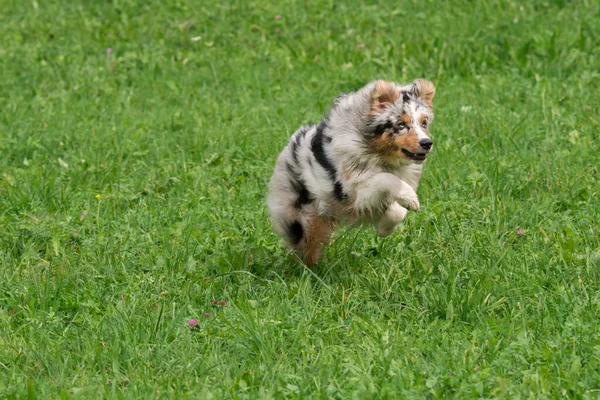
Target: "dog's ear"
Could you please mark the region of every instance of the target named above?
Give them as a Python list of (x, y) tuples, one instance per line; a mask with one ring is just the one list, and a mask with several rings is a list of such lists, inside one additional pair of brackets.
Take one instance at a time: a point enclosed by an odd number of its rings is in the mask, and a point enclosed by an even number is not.
[(425, 101), (426, 104), (431, 108), (433, 108), (432, 100), (435, 95), (435, 91), (436, 91), (435, 87), (431, 81), (424, 79), (415, 79), (414, 84), (416, 89), (416, 93), (418, 97)]
[(373, 90), (371, 94), (371, 106), (370, 115), (374, 115), (381, 112), (395, 102), (399, 98), (399, 93), (394, 83), (381, 80), (377, 81)]

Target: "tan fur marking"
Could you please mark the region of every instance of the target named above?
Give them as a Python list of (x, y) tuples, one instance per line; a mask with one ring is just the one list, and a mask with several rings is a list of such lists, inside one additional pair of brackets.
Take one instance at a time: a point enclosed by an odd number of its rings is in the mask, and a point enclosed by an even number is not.
[(432, 99), (434, 98), (436, 90), (435, 87), (431, 81), (424, 79), (417, 79), (413, 82), (416, 86), (418, 96), (425, 101), (426, 104), (431, 108), (433, 108)]
[(384, 157), (392, 155), (394, 152), (398, 150), (393, 138), (388, 132), (384, 132), (383, 134), (370, 140), (369, 144), (369, 148), (370, 152), (382, 155)]
[(377, 83), (372, 93), (371, 98), (371, 109), (369, 115), (374, 115), (379, 113), (383, 110), (388, 106), (394, 103), (399, 97), (399, 93), (396, 87), (393, 83), (380, 80)]
[(413, 153), (421, 153), (422, 150), (419, 144), (419, 138), (415, 131), (411, 129), (406, 135), (393, 136), (386, 132), (380, 136), (370, 140), (369, 147), (370, 152), (378, 154), (389, 161), (392, 162), (399, 157), (408, 157), (400, 151), (403, 149)]
[(328, 219), (321, 217), (316, 217), (309, 221), (305, 240), (299, 245), (298, 250), (299, 253), (304, 262), (310, 267), (317, 263), (319, 259), (323, 245), (328, 242), (335, 225)]
[(401, 155), (403, 157), (407, 157), (401, 151), (402, 148), (410, 152), (415, 153), (421, 153), (422, 151), (419, 144), (419, 138), (415, 131), (411, 130), (407, 135), (399, 136), (395, 138), (394, 143), (398, 148), (397, 155)]
[(420, 118), (420, 125), (424, 125), (422, 124), (424, 123), (426, 119), (426, 115), (424, 114), (422, 114)]
[(411, 117), (407, 114), (404, 114), (401, 118), (402, 121), (408, 126), (410, 126), (412, 122), (412, 121)]

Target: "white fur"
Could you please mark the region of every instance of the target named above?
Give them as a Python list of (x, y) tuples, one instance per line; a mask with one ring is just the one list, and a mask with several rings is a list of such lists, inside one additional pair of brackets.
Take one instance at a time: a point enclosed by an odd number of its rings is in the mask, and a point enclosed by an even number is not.
[(399, 224), (403, 221), (407, 214), (408, 210), (400, 205), (394, 201), (382, 216), (375, 224), (376, 234), (381, 237), (385, 237), (391, 235), (395, 230)]

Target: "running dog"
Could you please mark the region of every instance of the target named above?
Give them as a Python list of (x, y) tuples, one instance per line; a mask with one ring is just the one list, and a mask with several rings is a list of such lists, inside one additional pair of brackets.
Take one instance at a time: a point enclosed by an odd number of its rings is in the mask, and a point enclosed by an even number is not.
[(333, 230), (342, 222), (354, 224), (373, 224), (378, 235), (383, 237), (392, 234), (410, 210), (419, 210), (419, 200), (416, 193), (424, 162), (434, 146), (428, 131), (434, 118), (432, 100), (435, 94), (435, 88), (431, 81), (417, 78), (411, 85), (400, 85), (382, 80), (372, 82), (356, 92), (342, 95), (335, 100), (332, 108), (318, 124), (303, 126), (296, 131), (278, 158), (270, 184), (270, 192), (268, 202), (271, 218), (275, 231), (286, 239), (292, 248), (296, 250), (305, 263), (310, 266), (318, 262), (323, 245), (327, 243)]

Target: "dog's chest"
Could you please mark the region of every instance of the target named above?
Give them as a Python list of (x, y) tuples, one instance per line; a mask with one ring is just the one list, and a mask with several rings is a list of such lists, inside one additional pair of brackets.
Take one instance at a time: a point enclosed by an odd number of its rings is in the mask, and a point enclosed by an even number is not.
[(411, 164), (409, 165), (404, 165), (385, 171), (393, 174), (404, 181), (409, 185), (416, 191), (418, 186), (419, 181), (422, 173), (422, 164)]

